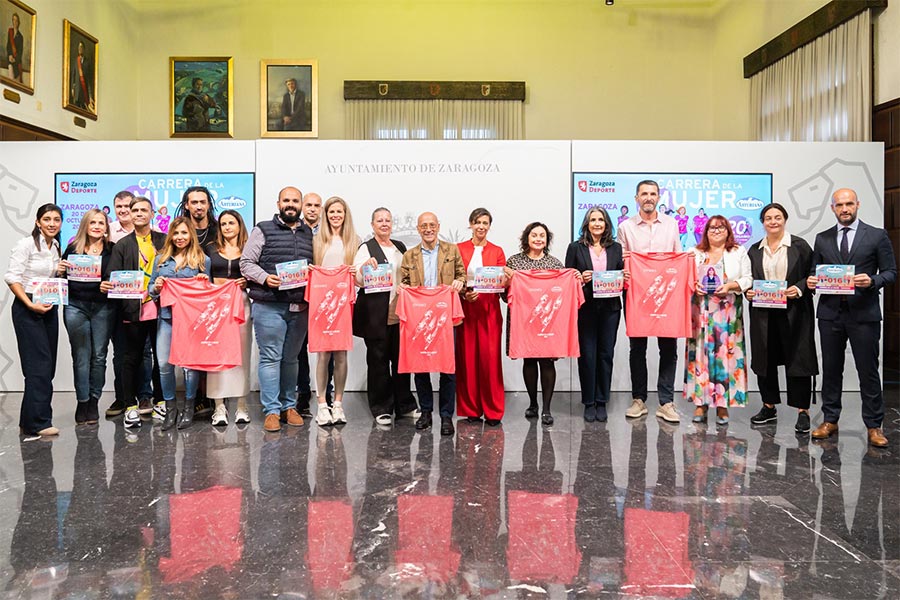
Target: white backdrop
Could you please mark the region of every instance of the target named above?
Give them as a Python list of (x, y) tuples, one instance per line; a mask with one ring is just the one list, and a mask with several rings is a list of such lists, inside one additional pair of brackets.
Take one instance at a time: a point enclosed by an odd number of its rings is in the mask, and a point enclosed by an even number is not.
[[(349, 202), (359, 234), (368, 236), (371, 211), (382, 204), (394, 212), (397, 236), (414, 243), (416, 235), (409, 226), (421, 211), (435, 211), (441, 222), (441, 236), (454, 242), (467, 239), (467, 216), (474, 207), (485, 206), (495, 215), (490, 239), (504, 248), (508, 255), (517, 252), (519, 234), (528, 221), (543, 220), (557, 236), (551, 252), (562, 260), (569, 239), (572, 171), (627, 172), (773, 172), (773, 198), (786, 206), (790, 213), (789, 230), (812, 243), (815, 233), (834, 224), (828, 204), (831, 191), (839, 187), (853, 187), (860, 193), (862, 221), (883, 226), (883, 149), (881, 143), (828, 143), (524, 141), (506, 142), (376, 142), (285, 140), (243, 141), (213, 141), (0, 143), (0, 263), (5, 272), (11, 245), (30, 232), (36, 207), (52, 200), (54, 172), (256, 172), (257, 218), (272, 218), (278, 190), (289, 184), (327, 197), (338, 194)], [(9, 310), (11, 294), (4, 285), (0, 291), (0, 391), (22, 390), (22, 379)], [(613, 383), (614, 390), (629, 390), (628, 346), (623, 327), (618, 336)], [(55, 388), (61, 391), (73, 389), (69, 345), (62, 323)], [(361, 389), (365, 380), (364, 348), (360, 340), (351, 356), (349, 389)], [(574, 359), (558, 363), (558, 387), (561, 391), (578, 388)], [(518, 361), (505, 361), (504, 373), (507, 390), (523, 390)], [(845, 389), (859, 389), (851, 359), (847, 362)], [(650, 343), (651, 382), (655, 381), (654, 343)], [(110, 367), (107, 389), (113, 387)]]

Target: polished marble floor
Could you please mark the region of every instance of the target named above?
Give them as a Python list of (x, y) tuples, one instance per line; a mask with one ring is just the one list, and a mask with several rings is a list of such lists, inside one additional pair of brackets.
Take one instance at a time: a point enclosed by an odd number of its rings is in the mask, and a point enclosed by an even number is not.
[(20, 393), (0, 397), (0, 598), (604, 598), (627, 597), (734, 598), (900, 598), (900, 416), (897, 387), (886, 389), (888, 449), (868, 448), (855, 394), (847, 395), (840, 435), (817, 443), (793, 433), (794, 416), (783, 408), (777, 425), (751, 428), (748, 417), (760, 407), (756, 394), (746, 410), (734, 410), (728, 427), (665, 424), (651, 416), (626, 423), (627, 394), (616, 395), (608, 422), (585, 424), (575, 397), (560, 393), (554, 401), (555, 424), (550, 428), (524, 420), (525, 396), (509, 394), (507, 419), (497, 428), (459, 421), (455, 437), (442, 439), (436, 431), (416, 432), (410, 419), (385, 428), (374, 425), (358, 393), (347, 396), (348, 425), (324, 430), (311, 425), (266, 435), (258, 418), (241, 430), (232, 425), (220, 432), (205, 421), (186, 431), (162, 433), (148, 421), (140, 430), (125, 432), (120, 418), (91, 427), (74, 427), (72, 395), (57, 394), (55, 423), (63, 430), (57, 440), (22, 441), (16, 431)]

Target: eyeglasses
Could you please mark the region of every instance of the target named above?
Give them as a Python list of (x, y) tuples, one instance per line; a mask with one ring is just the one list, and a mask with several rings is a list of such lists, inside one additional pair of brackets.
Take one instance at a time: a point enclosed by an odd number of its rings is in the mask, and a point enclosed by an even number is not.
[(725, 231), (728, 229), (724, 226), (710, 226), (709, 229), (710, 232), (720, 232)]

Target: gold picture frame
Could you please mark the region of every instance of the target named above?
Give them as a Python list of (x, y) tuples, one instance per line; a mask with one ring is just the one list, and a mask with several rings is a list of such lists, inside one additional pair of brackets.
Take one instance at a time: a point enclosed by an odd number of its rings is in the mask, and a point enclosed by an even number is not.
[(169, 137), (220, 138), (233, 138), (233, 57), (169, 57)]
[(99, 42), (96, 38), (64, 18), (63, 45), (63, 108), (94, 120), (98, 119)]
[(5, 28), (5, 41), (0, 46), (0, 83), (17, 89), (30, 95), (34, 95), (34, 68), (36, 21), (36, 11), (18, 0), (0, 0), (0, 26)]
[[(266, 138), (318, 138), (318, 108), (317, 59), (271, 59), (260, 61), (260, 136)], [(293, 81), (293, 94), (291, 87)]]

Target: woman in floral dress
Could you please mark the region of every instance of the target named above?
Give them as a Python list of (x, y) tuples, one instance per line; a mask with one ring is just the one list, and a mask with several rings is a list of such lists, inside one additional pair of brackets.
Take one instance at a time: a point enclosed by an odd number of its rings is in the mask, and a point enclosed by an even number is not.
[(709, 218), (700, 241), (692, 251), (699, 271), (705, 273), (711, 268), (719, 268), (723, 283), (710, 293), (701, 285), (699, 277), (692, 305), (692, 337), (687, 342), (684, 396), (696, 405), (693, 422), (706, 423), (708, 407), (716, 407), (717, 425), (728, 424), (728, 407), (745, 406), (747, 401), (747, 375), (745, 365), (745, 353), (742, 293), (752, 285), (751, 265), (745, 248), (736, 243), (731, 227), (727, 219), (719, 214)]

